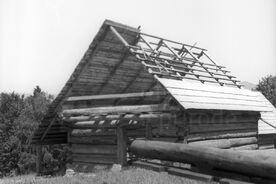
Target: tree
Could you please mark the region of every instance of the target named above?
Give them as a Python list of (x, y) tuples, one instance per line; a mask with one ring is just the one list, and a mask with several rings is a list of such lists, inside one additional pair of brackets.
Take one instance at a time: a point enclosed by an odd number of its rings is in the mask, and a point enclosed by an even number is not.
[(256, 90), (260, 91), (275, 107), (276, 105), (276, 76), (268, 75), (270, 76), (263, 77), (259, 82), (257, 86)]
[[(1, 144), (0, 149), (0, 177), (15, 174), (23, 174), (33, 172), (35, 171), (35, 162), (36, 158), (35, 151), (30, 143), (33, 133), (40, 123), (47, 111), (49, 105), (53, 99), (53, 96), (43, 92), (39, 86), (35, 87), (32, 95), (26, 97), (15, 93), (0, 93), (0, 140)], [(52, 171), (56, 171), (61, 168), (66, 160), (66, 156), (67, 148), (59, 145), (53, 146), (45, 146), (43, 150), (44, 157), (43, 164), (45, 172), (48, 169)]]

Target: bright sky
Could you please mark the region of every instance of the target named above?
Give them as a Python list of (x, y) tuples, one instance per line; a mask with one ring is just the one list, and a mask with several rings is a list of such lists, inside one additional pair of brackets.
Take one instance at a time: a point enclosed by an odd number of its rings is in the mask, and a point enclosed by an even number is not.
[(141, 26), (141, 31), (177, 41), (192, 44), (198, 41), (198, 46), (207, 48), (211, 57), (216, 60), (218, 64), (225, 66), (242, 81), (257, 83), (260, 78), (269, 74), (276, 75), (276, 0), (151, 0), (139, 0), (135, 1), (127, 0), (102, 0), (96, 1), (86, 0), (0, 0), (0, 92), (8, 92), (31, 93), (37, 84), (44, 90), (52, 94), (57, 94), (62, 88), (89, 45), (104, 20), (109, 19), (135, 27)]

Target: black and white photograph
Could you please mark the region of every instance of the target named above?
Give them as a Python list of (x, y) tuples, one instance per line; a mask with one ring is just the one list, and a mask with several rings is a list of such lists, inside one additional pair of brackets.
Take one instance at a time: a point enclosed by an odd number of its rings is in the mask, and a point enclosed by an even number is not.
[(270, 0), (82, 0), (0, 0), (0, 184), (257, 184), (276, 184), (276, 0)]

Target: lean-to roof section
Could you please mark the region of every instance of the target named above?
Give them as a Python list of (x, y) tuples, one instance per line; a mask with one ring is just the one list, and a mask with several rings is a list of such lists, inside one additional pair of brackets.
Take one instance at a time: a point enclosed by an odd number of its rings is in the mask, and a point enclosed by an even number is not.
[(203, 109), (224, 110), (247, 111), (271, 111), (271, 106), (267, 104), (267, 99), (259, 97), (263, 95), (258, 92), (254, 92), (249, 90), (237, 88), (228, 87), (224, 86), (213, 86), (213, 85), (197, 83), (186, 80), (176, 80), (161, 78), (157, 78), (161, 83), (178, 102), (186, 109)]
[(276, 108), (261, 94), (260, 93), (259, 98), (260, 100), (264, 100), (266, 105), (270, 107), (271, 111), (267, 112), (261, 112), (261, 117), (258, 123), (258, 126), (259, 134), (271, 134), (271, 133), (275, 134), (276, 132)]

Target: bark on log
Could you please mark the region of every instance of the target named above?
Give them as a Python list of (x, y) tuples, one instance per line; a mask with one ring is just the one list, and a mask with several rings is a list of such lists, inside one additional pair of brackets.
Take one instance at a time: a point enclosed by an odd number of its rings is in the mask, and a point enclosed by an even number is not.
[(251, 137), (247, 138), (241, 138), (225, 139), (209, 140), (193, 142), (189, 143), (189, 145), (201, 146), (212, 147), (226, 149), (228, 148), (242, 146), (252, 144), (257, 144), (257, 138), (255, 137)]
[(251, 145), (247, 145), (235, 147), (234, 147), (230, 149), (237, 150), (257, 150), (258, 148), (258, 144), (249, 144)]
[(135, 154), (142, 157), (153, 159), (157, 159), (171, 161), (188, 163), (202, 165), (208, 165), (215, 168), (227, 170), (250, 175), (276, 179), (276, 157), (274, 156), (252, 155), (244, 153), (238, 151), (204, 147), (200, 147), (184, 144), (155, 141), (136, 140), (131, 143), (130, 147), (130, 151)]
[(188, 142), (200, 141), (207, 140), (221, 139), (232, 138), (252, 137), (256, 137), (257, 135), (257, 131), (252, 131), (248, 130), (242, 131), (238, 130), (240, 131), (235, 130), (233, 131), (227, 130), (229, 131), (216, 132), (210, 133), (198, 134), (194, 134), (188, 135), (187, 140), (188, 138)]

